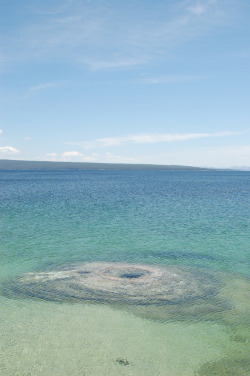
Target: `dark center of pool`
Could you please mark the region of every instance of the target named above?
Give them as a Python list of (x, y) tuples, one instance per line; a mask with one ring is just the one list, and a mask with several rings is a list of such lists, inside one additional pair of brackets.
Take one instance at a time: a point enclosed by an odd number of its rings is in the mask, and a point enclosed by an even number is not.
[(126, 278), (131, 279), (139, 278), (144, 275), (143, 274), (143, 273), (123, 273), (125, 274), (121, 274), (120, 277), (121, 278)]

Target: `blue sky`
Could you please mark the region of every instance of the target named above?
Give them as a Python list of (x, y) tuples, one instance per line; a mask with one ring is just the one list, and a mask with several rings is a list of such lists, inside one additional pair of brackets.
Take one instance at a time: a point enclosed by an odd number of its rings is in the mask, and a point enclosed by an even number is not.
[(1, 23), (0, 57), (1, 71), (0, 159), (10, 159), (131, 163), (176, 164), (215, 167), (250, 166), (250, 41), (250, 0), (244, 0), (29, 0), (4, 0), (0, 3)]

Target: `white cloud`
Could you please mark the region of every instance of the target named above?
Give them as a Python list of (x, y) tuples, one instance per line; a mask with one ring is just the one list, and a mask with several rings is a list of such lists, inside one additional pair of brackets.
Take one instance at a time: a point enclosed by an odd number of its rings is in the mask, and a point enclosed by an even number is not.
[(88, 155), (81, 153), (77, 151), (68, 151), (60, 154), (54, 153), (54, 152), (46, 154), (45, 157), (41, 158), (41, 160), (45, 160), (61, 162), (87, 162), (110, 163), (140, 163), (140, 159), (122, 155), (118, 155), (108, 152), (105, 153), (101, 155), (99, 155), (96, 153), (92, 153)]
[(31, 137), (24, 137), (24, 140), (28, 141), (32, 139)]
[(45, 160), (56, 161), (60, 162), (61, 161), (66, 161), (85, 162), (93, 162), (97, 160), (98, 158), (98, 154), (94, 153), (90, 154), (91, 155), (86, 155), (77, 151), (67, 151), (60, 154), (53, 152), (51, 153), (47, 153), (43, 159), (45, 158)]
[(5, 147), (0, 147), (0, 153), (8, 155), (17, 154), (21, 152), (17, 149), (13, 147), (9, 146), (3, 146)]
[(71, 157), (69, 158), (74, 157), (82, 157), (83, 155), (83, 154), (77, 151), (67, 151), (69, 152), (65, 152), (61, 154), (61, 156), (66, 158)]
[(0, 134), (4, 133), (3, 132), (0, 128)]
[(103, 147), (107, 147), (116, 146), (129, 143), (146, 144), (150, 144), (162, 142), (169, 142), (186, 141), (194, 139), (231, 136), (240, 133), (232, 132), (218, 132), (216, 133), (198, 133), (176, 134), (145, 134), (131, 135), (120, 137), (101, 138), (90, 141), (79, 143), (70, 143), (76, 145), (80, 145), (87, 149), (94, 148)]
[(122, 59), (103, 60), (93, 59), (81, 59), (81, 62), (89, 66), (92, 70), (113, 69), (117, 69), (121, 68), (134, 66), (144, 64), (146, 61), (146, 59), (144, 60), (140, 58), (136, 59), (137, 58), (126, 58)]

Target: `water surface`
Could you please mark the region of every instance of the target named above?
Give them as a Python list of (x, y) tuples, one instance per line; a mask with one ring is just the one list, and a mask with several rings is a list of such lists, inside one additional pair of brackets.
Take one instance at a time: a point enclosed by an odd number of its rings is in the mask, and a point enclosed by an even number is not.
[[(247, 357), (249, 336), (248, 326), (249, 274), (250, 173), (222, 171), (61, 171), (0, 171), (1, 197), (1, 285), (28, 272), (37, 272), (75, 263), (98, 262), (136, 264), (160, 267), (176, 267), (191, 269), (209, 274), (218, 281), (218, 295), (205, 304), (171, 305), (162, 307), (132, 306), (85, 302), (77, 303), (64, 302), (58, 303), (41, 299), (0, 295), (1, 307), (0, 371), (2, 376), (23, 375), (104, 375), (160, 375), (164, 376), (201, 375), (247, 375), (249, 362)], [(216, 305), (221, 309), (215, 310)]]

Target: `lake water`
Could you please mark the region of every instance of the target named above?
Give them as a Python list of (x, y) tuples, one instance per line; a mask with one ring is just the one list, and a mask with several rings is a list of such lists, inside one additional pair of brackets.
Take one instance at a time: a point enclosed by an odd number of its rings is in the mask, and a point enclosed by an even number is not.
[[(0, 281), (1, 285), (0, 306), (0, 376), (76, 376), (106, 376), (119, 375), (142, 376), (170, 376), (249, 375), (249, 275), (250, 173), (231, 171), (189, 171), (60, 170), (56, 171), (0, 171), (1, 211)], [(59, 273), (63, 270), (72, 270), (77, 265), (98, 265), (109, 269), (108, 288), (114, 290), (103, 293), (104, 285), (94, 278), (90, 289), (82, 300), (64, 296), (64, 279), (60, 284), (61, 299), (57, 299), (58, 285), (48, 295), (49, 281), (41, 285), (37, 279), (43, 273)], [(178, 289), (179, 300), (170, 300), (155, 304), (151, 284), (140, 285), (141, 271), (180, 273), (186, 282), (183, 298)], [(207, 283), (213, 293), (189, 299), (193, 284), (198, 284), (201, 291)], [(29, 275), (36, 279), (35, 292), (31, 292), (29, 282), (22, 291), (15, 287)], [(139, 302), (138, 293), (144, 300), (146, 291), (151, 300)], [(118, 267), (126, 271), (118, 277), (114, 274)], [(135, 286), (139, 286), (131, 298), (130, 294)], [(156, 282), (157, 289), (164, 288)], [(73, 276), (69, 283), (75, 283)]]

